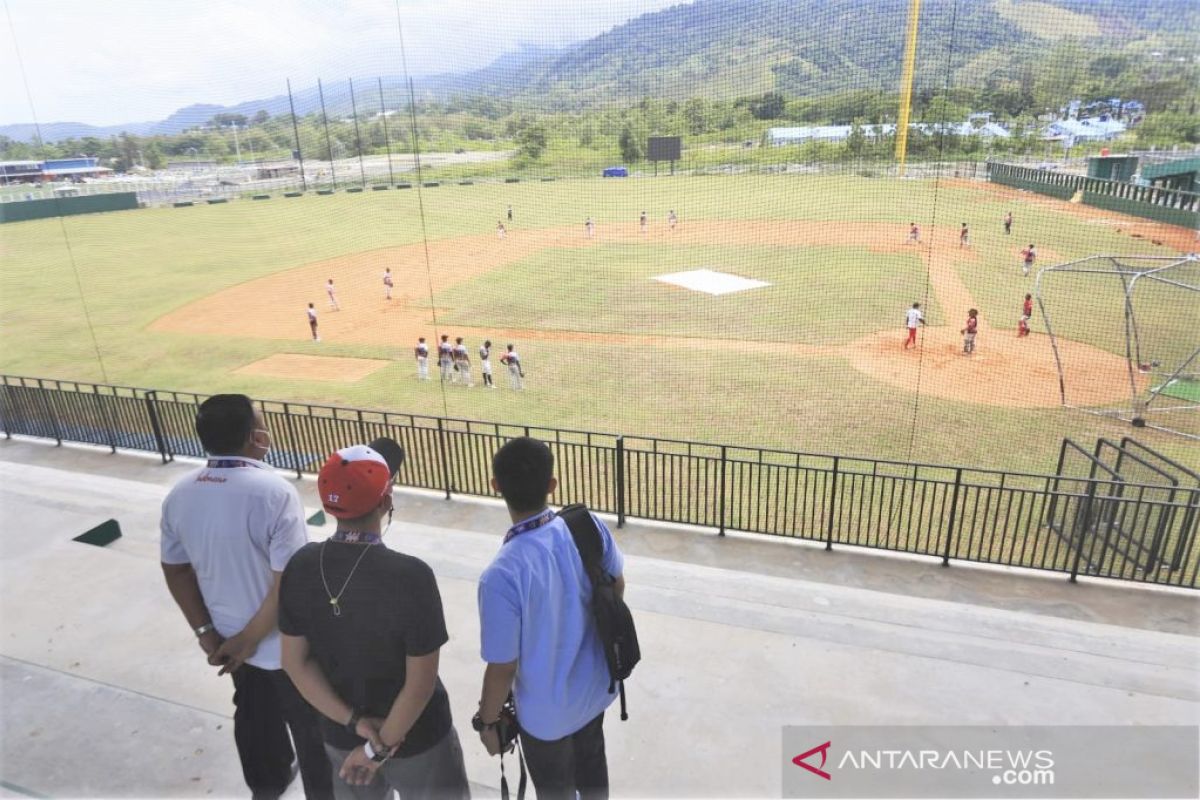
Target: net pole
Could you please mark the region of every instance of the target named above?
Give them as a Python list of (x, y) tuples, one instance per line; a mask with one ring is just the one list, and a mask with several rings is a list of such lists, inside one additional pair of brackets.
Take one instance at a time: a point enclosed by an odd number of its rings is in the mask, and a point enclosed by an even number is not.
[(289, 78), (287, 81), (287, 86), (292, 123), (296, 148), (296, 154), (299, 162), (300, 174), (302, 185), (302, 191), (307, 191), (306, 179), (304, 169), (303, 158), (293, 97)]
[(911, 108), (912, 93), (915, 71), (915, 64), (920, 6), (920, 0), (911, 0), (910, 5), (902, 76), (896, 140), (896, 157), (898, 161), (898, 176), (903, 177), (905, 172), (908, 132)]

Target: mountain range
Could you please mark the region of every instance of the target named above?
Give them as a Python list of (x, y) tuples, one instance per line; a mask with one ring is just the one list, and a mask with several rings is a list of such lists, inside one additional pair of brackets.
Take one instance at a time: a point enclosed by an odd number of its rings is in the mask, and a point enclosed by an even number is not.
[[(900, 78), (908, 0), (699, 0), (638, 17), (593, 38), (558, 50), (527, 45), (478, 70), (413, 78), (418, 98), (431, 101), (455, 95), (484, 95), (534, 110), (565, 110), (627, 103), (644, 97), (729, 99), (773, 92), (802, 97), (856, 89), (895, 91)], [(925, 0), (922, 7), (916, 86), (939, 89), (1038, 68), (1039, 58), (1064, 37), (1072, 37), (1094, 49), (1183, 48), (1200, 28), (1200, 4), (1194, 0)], [(252, 116), (262, 110), (273, 116), (290, 112), (281, 77), (281, 94), (231, 105), (193, 104), (161, 120), (100, 127), (74, 122), (43, 123), (40, 130), (46, 142), (88, 136), (175, 134), (204, 123), (220, 112)], [(323, 84), (327, 112), (332, 116), (349, 116), (351, 109), (347, 78), (332, 78)], [(375, 76), (354, 78), (359, 113), (373, 113), (379, 109), (379, 85)], [(385, 107), (402, 108), (409, 94), (403, 77), (381, 77)], [(319, 91), (316, 85), (295, 88), (295, 110), (302, 115), (321, 111)], [(32, 124), (0, 125), (0, 135), (29, 142), (36, 131)]]

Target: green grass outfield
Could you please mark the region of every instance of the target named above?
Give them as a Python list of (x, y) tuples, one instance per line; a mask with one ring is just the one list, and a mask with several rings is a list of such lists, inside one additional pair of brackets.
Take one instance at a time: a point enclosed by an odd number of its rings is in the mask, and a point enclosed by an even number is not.
[[(204, 392), (234, 389), (260, 397), (818, 452), (1037, 471), (1052, 469), (1060, 438), (1118, 437), (1130, 431), (1120, 423), (1064, 409), (1012, 409), (954, 402), (902, 391), (857, 372), (842, 357), (782, 355), (776, 343), (841, 344), (875, 330), (894, 329), (901, 338), (903, 312), (915, 299), (928, 302), (931, 325), (962, 312), (935, 306), (918, 252), (874, 253), (867, 246), (675, 245), (660, 238), (644, 244), (608, 242), (589, 248), (548, 249), (432, 297), (449, 334), (458, 325), (735, 339), (739, 346), (709, 350), (550, 339), (519, 343), (531, 384), (525, 393), (451, 390), (415, 382), (408, 349), (324, 341), (317, 352), (306, 339), (235, 339), (221, 334), (185, 335), (148, 330), (156, 318), (222, 288), (339, 255), (422, 240), (420, 201), (431, 240), (492, 232), (508, 204), (514, 207), (513, 229), (576, 226), (590, 215), (598, 224), (634, 222), (643, 208), (660, 228), (669, 209), (676, 209), (684, 226), (696, 220), (815, 220), (829, 223), (920, 223), (926, 236), (971, 222), (978, 261), (958, 271), (992, 324), (1010, 327), (1033, 280), (1021, 278), (1014, 251), (1030, 241), (1066, 260), (1102, 252), (1166, 254), (1166, 250), (1037, 203), (1006, 204), (984, 191), (920, 181), (781, 175), (527, 182), (405, 190), (134, 211), (10, 224), (0, 227), (0, 370), (8, 373)], [(311, 353), (395, 360), (393, 364), (355, 383), (244, 377), (231, 371), (272, 353)], [(1119, 351), (1110, 332), (1123, 326), (1122, 312), (1099, 293), (1079, 292), (1057, 309), (1065, 325), (1098, 346)], [(648, 279), (657, 273), (706, 267), (769, 280), (772, 287), (718, 298), (670, 289)], [(1165, 295), (1151, 313), (1161, 340), (1182, 346), (1192, 337), (1188, 307)], [(1196, 449), (1151, 431), (1139, 437), (1198, 467)], [(1004, 237), (1000, 221), (1010, 207), (1016, 219), (1013, 237)], [(402, 286), (425, 286), (424, 274), (396, 276)]]

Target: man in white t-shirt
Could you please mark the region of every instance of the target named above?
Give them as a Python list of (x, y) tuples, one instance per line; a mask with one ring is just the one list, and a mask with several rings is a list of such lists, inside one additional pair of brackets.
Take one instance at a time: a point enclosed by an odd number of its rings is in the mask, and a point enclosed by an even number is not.
[(331, 310), (335, 311), (339, 311), (340, 309), (336, 296), (333, 279), (329, 277), (325, 288), (329, 301)]
[(194, 426), (209, 457), (206, 465), (181, 477), (163, 502), (161, 524), (161, 563), (168, 588), (211, 665), (231, 674), (235, 688), (234, 734), (245, 780), (255, 798), (278, 798), (293, 779), (292, 762), (295, 751), (307, 798), (332, 798), (331, 772), (314, 710), (305, 702), (281, 668), (280, 638), (277, 626), (279, 581), (283, 570), (291, 556), (308, 542), (303, 506), (296, 489), (262, 461), (271, 444), (263, 413), (245, 395), (215, 395), (200, 405)]
[(385, 272), (382, 279), (385, 289), (385, 299), (390, 300), (392, 299), (392, 290), (394, 283), (390, 268), (391, 267), (385, 268)]
[(906, 313), (906, 318), (907, 338), (904, 345), (904, 349), (908, 349), (911, 346), (916, 346), (917, 342), (917, 331), (918, 325), (926, 325), (923, 314), (920, 309), (920, 302), (914, 302), (912, 306)]

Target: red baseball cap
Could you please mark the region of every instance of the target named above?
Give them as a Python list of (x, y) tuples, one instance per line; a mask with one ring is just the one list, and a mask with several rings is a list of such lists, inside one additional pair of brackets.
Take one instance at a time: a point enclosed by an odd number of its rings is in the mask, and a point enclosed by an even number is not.
[(318, 489), (323, 508), (334, 517), (341, 519), (352, 519), (364, 516), (373, 510), (389, 490), (405, 456), (403, 448), (391, 438), (382, 437), (366, 445), (354, 445), (337, 451), (329, 456), (318, 475)]

